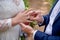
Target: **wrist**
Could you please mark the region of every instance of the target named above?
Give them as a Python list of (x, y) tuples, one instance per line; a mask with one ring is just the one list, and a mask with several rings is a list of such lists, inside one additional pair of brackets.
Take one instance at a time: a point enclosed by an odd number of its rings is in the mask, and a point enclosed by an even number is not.
[(44, 18), (42, 16), (40, 20), (42, 20), (37, 22), (41, 24), (44, 22)]
[(12, 28), (12, 19), (10, 18), (6, 20), (8, 21), (6, 22), (10, 28), (11, 26)]
[(30, 34), (33, 35), (33, 34), (35, 31), (36, 30), (32, 30)]
[(17, 25), (19, 23), (17, 18), (12, 18), (12, 26)]

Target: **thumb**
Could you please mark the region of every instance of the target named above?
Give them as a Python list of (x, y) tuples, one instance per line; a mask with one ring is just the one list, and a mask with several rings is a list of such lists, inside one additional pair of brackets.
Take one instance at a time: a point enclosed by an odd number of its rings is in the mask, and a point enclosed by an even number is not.
[(21, 28), (22, 27), (26, 27), (26, 26), (24, 23), (20, 23)]

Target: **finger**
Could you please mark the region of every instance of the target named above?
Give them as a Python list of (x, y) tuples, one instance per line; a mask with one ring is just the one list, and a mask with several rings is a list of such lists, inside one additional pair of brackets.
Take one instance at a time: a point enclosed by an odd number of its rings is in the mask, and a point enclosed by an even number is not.
[(35, 19), (36, 21), (36, 17), (30, 17), (30, 20), (34, 21)]
[(38, 14), (41, 14), (41, 11), (39, 10), (34, 11)]
[(34, 10), (30, 10), (32, 11), (27, 12), (27, 15), (29, 15), (36, 12)]
[(22, 31), (24, 31), (26, 27), (26, 25), (22, 23), (19, 23), (20, 26)]
[(35, 10), (33, 10), (29, 11), (26, 15), (30, 16), (34, 16), (38, 14), (38, 13), (35, 12)]
[(28, 14), (25, 15), (30, 16), (34, 16), (35, 17), (41, 13), (40, 10), (32, 10), (26, 13)]
[(33, 9), (29, 9), (24, 11), (25, 14)]
[(40, 14), (36, 17), (42, 17), (42, 15)]
[(31, 19), (34, 20), (36, 20), (36, 18)]
[(28, 9), (30, 10), (26, 10), (23, 14), (26, 16), (29, 16), (29, 13), (27, 13), (33, 9)]
[(41, 13), (40, 11), (35, 11), (37, 10), (32, 11), (31, 9), (31, 11), (26, 14), (26, 15), (30, 16), (34, 16), (35, 17)]
[(23, 23), (20, 23), (20, 26), (24, 28), (25, 27), (27, 26)]
[(30, 20), (31, 16), (26, 16), (25, 19)]
[(24, 21), (26, 22), (30, 22), (29, 23), (34, 21), (28, 20)]
[(28, 15), (27, 20), (30, 20), (30, 16), (29, 17)]
[(35, 10), (35, 12), (42, 12), (39, 10)]

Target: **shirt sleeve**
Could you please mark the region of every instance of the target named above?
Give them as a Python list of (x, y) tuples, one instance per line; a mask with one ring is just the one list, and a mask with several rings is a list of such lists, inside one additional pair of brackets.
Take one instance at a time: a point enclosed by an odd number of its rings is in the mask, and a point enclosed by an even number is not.
[(33, 39), (37, 31), (36, 29), (33, 34)]
[(4, 20), (0, 20), (0, 31), (6, 31), (8, 29), (12, 27), (11, 21), (13, 20), (9, 19), (6, 19)]
[(43, 26), (42, 25), (44, 21), (44, 17), (42, 17), (42, 19), (43, 21), (38, 23), (39, 26)]

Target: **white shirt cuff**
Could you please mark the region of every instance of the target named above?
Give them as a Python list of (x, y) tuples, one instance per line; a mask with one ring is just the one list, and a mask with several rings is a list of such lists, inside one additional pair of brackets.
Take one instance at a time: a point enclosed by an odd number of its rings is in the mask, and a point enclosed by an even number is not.
[(42, 16), (43, 21), (39, 23), (38, 24), (38, 25), (42, 25), (44, 21), (44, 18)]
[(36, 29), (33, 34), (33, 39), (37, 31)]

